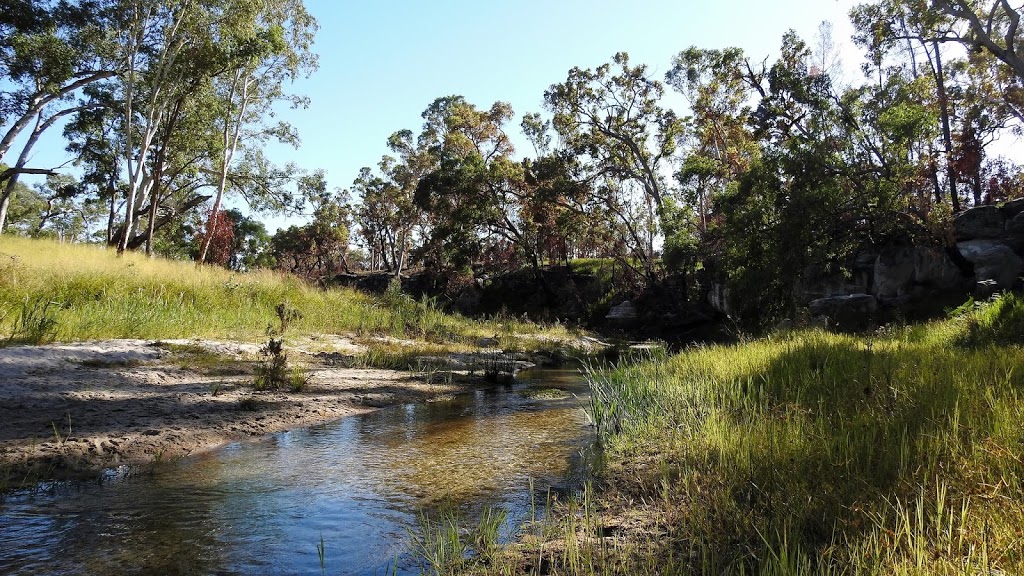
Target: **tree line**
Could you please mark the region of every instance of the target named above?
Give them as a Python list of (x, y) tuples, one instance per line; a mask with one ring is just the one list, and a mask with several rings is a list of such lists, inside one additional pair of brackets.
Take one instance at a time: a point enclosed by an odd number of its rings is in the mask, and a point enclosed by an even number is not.
[[(881, 0), (857, 5), (851, 12), (855, 43), (865, 55), (857, 80), (848, 79), (827, 24), (810, 43), (789, 31), (772, 62), (735, 48), (715, 50), (692, 47), (677, 53), (661, 78), (622, 52), (595, 69), (575, 68), (543, 93), (544, 110), (517, 117), (508, 103), (475, 104), (458, 95), (440, 97), (426, 107), (420, 131), (400, 130), (387, 139), (389, 151), (374, 167), (363, 168), (348, 189), (328, 191), (323, 173), (272, 165), (259, 151), (266, 140), (297, 141), (292, 128), (269, 121), (275, 104), (304, 102), (284, 89), (289, 81), (316, 68), (310, 44), (316, 25), (298, 0), (243, 2), (239, 0), (24, 2), (4, 0), (2, 34), (4, 161), (3, 222), (18, 176), (36, 169), (5, 156), (14, 136), (26, 131), (34, 136), (66, 115), (65, 137), (85, 175), (78, 181), (56, 173), (36, 189), (18, 194), (39, 206), (34, 231), (70, 230), (91, 218), (106, 217), (105, 242), (120, 249), (145, 249), (240, 267), (270, 266), (317, 278), (361, 268), (400, 274), (413, 265), (454, 274), (479, 265), (499, 270), (531, 268), (543, 284), (542, 267), (584, 257), (615, 259), (642, 287), (675, 275), (684, 289), (681, 298), (696, 297), (709, 282), (725, 284), (740, 304), (737, 315), (755, 324), (786, 314), (809, 270), (841, 274), (861, 255), (900, 241), (951, 246), (951, 216), (968, 207), (1024, 196), (1020, 167), (995, 153), (993, 144), (1018, 135), (1024, 116), (1024, 61), (1020, 55), (1020, 11), (1003, 0)], [(269, 236), (256, 219), (221, 208), (225, 194), (238, 194), (257, 212), (312, 206), (313, 220)], [(668, 92), (681, 96), (686, 106), (674, 109)], [(526, 142), (530, 150), (516, 150), (512, 141)]]

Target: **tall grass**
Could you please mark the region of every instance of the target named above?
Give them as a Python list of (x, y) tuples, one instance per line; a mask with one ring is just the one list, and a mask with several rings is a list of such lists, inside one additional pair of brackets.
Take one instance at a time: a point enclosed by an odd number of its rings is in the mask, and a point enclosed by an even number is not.
[[(0, 337), (13, 341), (78, 340), (113, 338), (160, 338), (193, 337), (259, 340), (269, 327), (276, 325), (275, 307), (286, 301), (303, 315), (291, 325), (289, 334), (346, 333), (414, 338), (448, 342), (494, 334), (499, 332), (567, 334), (562, 327), (541, 328), (533, 324), (506, 319), (480, 323), (444, 312), (432, 303), (420, 303), (395, 292), (379, 299), (347, 289), (322, 290), (292, 276), (266, 271), (242, 274), (212, 267), (197, 268), (191, 263), (147, 258), (136, 253), (117, 258), (112, 251), (93, 246), (60, 244), (0, 235)], [(33, 314), (35, 333), (18, 324), (26, 313)]]
[(596, 505), (575, 504), (563, 510), (560, 535), (553, 535), (541, 554), (527, 542), (515, 560), (476, 571), (493, 575), (542, 569), (551, 574), (907, 574), (1024, 574), (1024, 351), (1011, 331), (1021, 299), (1008, 296), (962, 312), (951, 320), (914, 328), (890, 330), (862, 338), (807, 330), (735, 345), (694, 348), (673, 357), (589, 372), (594, 397), (591, 406), (608, 462), (596, 495)]

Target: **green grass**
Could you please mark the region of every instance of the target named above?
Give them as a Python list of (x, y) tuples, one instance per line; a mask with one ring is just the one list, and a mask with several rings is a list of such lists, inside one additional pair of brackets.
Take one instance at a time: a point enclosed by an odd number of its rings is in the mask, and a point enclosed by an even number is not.
[(1024, 351), (1018, 343), (1022, 334), (1006, 328), (1019, 320), (1020, 297), (1006, 296), (997, 301), (960, 311), (954, 319), (918, 327), (883, 331), (868, 338), (800, 331), (735, 345), (696, 348), (671, 357), (589, 372), (593, 390), (592, 415), (599, 427), (607, 464), (595, 490), (557, 512), (540, 539), (525, 538), (499, 562), (471, 567), (473, 574), (511, 574), (541, 571), (552, 574), (922, 574), (1024, 574)]
[(478, 322), (444, 312), (431, 303), (420, 303), (395, 292), (379, 299), (347, 289), (321, 290), (293, 276), (264, 271), (241, 274), (214, 267), (196, 268), (192, 263), (155, 259), (132, 253), (118, 259), (112, 251), (93, 246), (65, 244), (0, 235), (0, 342), (25, 343), (122, 338), (168, 339), (173, 338), (213, 338), (261, 341), (269, 327), (278, 328), (277, 305), (287, 303), (303, 315), (291, 323), (288, 333), (291, 337), (322, 333), (389, 336), (440, 342), (468, 342), (497, 333), (538, 334), (565, 338), (569, 333), (561, 326), (544, 327), (511, 319)]

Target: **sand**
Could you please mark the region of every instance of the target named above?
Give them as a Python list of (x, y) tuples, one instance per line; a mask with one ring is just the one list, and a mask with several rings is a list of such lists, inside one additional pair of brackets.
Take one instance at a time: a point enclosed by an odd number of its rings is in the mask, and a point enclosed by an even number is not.
[[(308, 369), (309, 382), (303, 392), (255, 392), (251, 386), (258, 345), (231, 342), (122, 340), (0, 348), (0, 489), (28, 485), (44, 480), (94, 477), (108, 469), (143, 467), (157, 461), (183, 457), (237, 441), (298, 427), (315, 425), (390, 404), (428, 400), (465, 390), (473, 382), (428, 383), (420, 374), (379, 369), (342, 367), (340, 360), (360, 349), (343, 338), (330, 337), (302, 342), (306, 349), (292, 350), (289, 356)], [(203, 351), (218, 355), (202, 357)]]

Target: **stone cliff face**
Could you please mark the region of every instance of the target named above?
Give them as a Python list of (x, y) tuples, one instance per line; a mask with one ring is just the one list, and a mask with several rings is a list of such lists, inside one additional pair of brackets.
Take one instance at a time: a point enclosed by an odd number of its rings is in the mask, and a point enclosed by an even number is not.
[(806, 292), (810, 313), (839, 329), (864, 329), (875, 321), (877, 310), (903, 311), (931, 303), (948, 302), (971, 295), (977, 298), (986, 298), (1002, 290), (1021, 289), (1021, 276), (1024, 271), (1024, 199), (1018, 199), (999, 206), (979, 206), (965, 211), (955, 217), (953, 222), (955, 243), (947, 247), (896, 245), (883, 247), (866, 265), (862, 257), (855, 266), (853, 278), (843, 282), (817, 281)]

